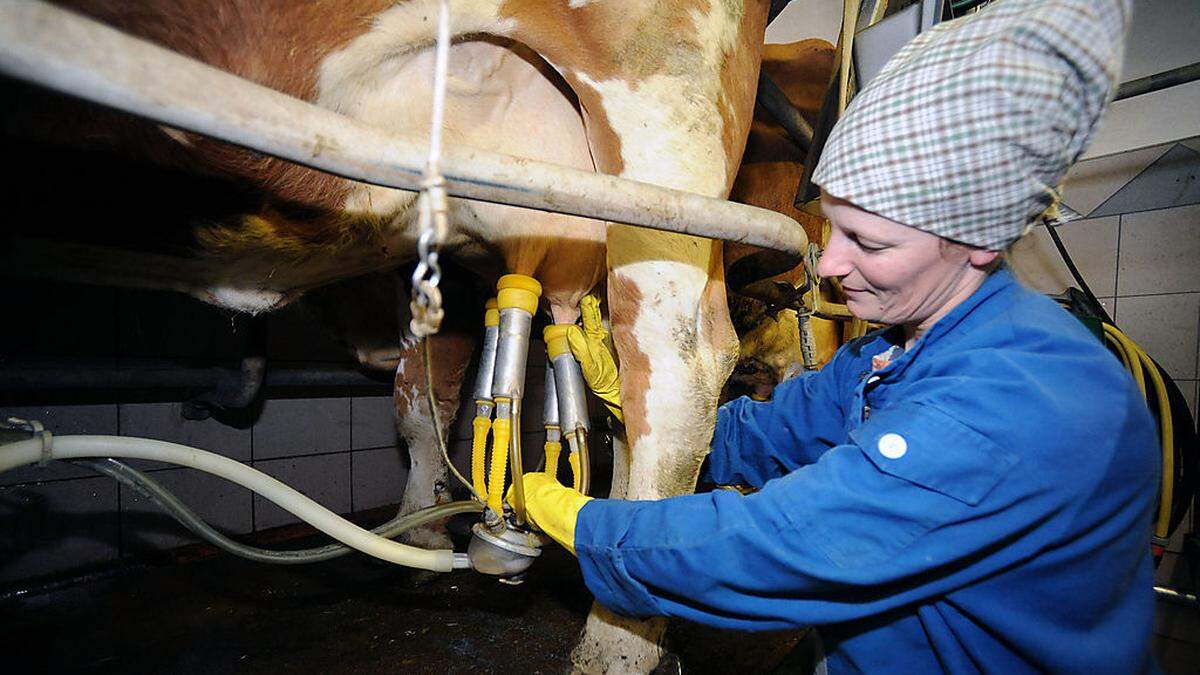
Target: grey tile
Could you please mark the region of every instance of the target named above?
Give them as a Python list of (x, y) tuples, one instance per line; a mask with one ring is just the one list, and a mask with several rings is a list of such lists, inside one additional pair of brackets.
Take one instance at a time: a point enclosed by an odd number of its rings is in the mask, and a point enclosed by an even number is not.
[(1063, 202), (1085, 216), (1089, 214), (1172, 147), (1168, 144), (1081, 161), (1069, 170), (1063, 182)]
[(1156, 662), (1165, 675), (1196, 675), (1196, 664), (1200, 662), (1200, 646), (1192, 642), (1172, 639), (1155, 635), (1152, 645), (1153, 654)]
[[(228, 535), (252, 531), (252, 497), (249, 491), (231, 482), (207, 473), (190, 469), (171, 469), (150, 474), (151, 478), (175, 495), (209, 524)], [(122, 551), (126, 554), (147, 550), (162, 550), (193, 543), (200, 540), (151, 501), (132, 489), (124, 488), (121, 492)]]
[(109, 478), (93, 478), (0, 488), (0, 584), (63, 573), (116, 559), (118, 555), (118, 510), (117, 487)]
[(1194, 137), (1180, 142), (1185, 146), (1197, 151), (1200, 152), (1200, 137)]
[[(177, 443), (222, 455), (243, 462), (251, 460), (251, 429), (237, 429), (226, 425), (212, 418), (205, 420), (189, 420), (182, 417), (180, 402), (120, 404), (120, 416), (122, 435), (149, 438)], [(160, 468), (168, 465), (140, 460), (134, 460), (129, 463), (138, 469)]]
[(1194, 506), (1189, 506), (1188, 510), (1185, 514), (1179, 525), (1173, 533), (1164, 547), (1166, 551), (1178, 554), (1183, 552), (1184, 538), (1192, 529), (1191, 523), (1194, 523)]
[(1185, 592), (1193, 592), (1192, 581), (1186, 560), (1179, 552), (1168, 551), (1163, 554), (1161, 561), (1155, 571), (1154, 584)]
[(323, 325), (315, 313), (302, 303), (294, 303), (267, 315), (267, 354), (270, 359), (307, 362), (348, 362), (352, 360), (350, 352), (334, 338), (327, 327)]
[(1198, 324), (1200, 320), (1200, 293), (1188, 293), (1151, 296), (1119, 297), (1117, 301), (1120, 328), (1136, 342), (1176, 380), (1190, 380), (1197, 379), (1196, 365)]
[(346, 451), (350, 450), (350, 398), (320, 398), (316, 399), (269, 399), (264, 402), (261, 414), (253, 429), (253, 455), (255, 460), (330, 452)]
[(1176, 144), (1169, 150), (1090, 214), (1094, 217), (1130, 213), (1155, 209), (1162, 209), (1200, 203), (1200, 180), (1196, 179), (1200, 171), (1200, 153), (1180, 144)]
[[(118, 431), (118, 406), (114, 404), (98, 404), (94, 405), (78, 405), (15, 407), (0, 408), (0, 418), (17, 417), (28, 420), (38, 420), (54, 435), (92, 434), (103, 435), (115, 435)], [(75, 467), (62, 462), (52, 462), (43, 467), (33, 466), (22, 467), (0, 474), (0, 485), (9, 485), (23, 483), (95, 476), (90, 470)]]
[(1200, 384), (1200, 381), (1192, 381), (1180, 380), (1175, 382), (1179, 388), (1181, 393), (1186, 400), (1192, 417), (1193, 423), (1197, 418), (1197, 385)]
[(1118, 295), (1200, 291), (1200, 205), (1124, 215), (1121, 219), (1121, 234), (1118, 285)]
[(379, 396), (377, 397), (354, 397), (351, 401), (352, 449), (359, 449), (395, 446), (397, 442), (395, 402), (391, 396)]
[[(1110, 296), (1114, 294), (1116, 271), (1119, 218), (1114, 217), (1076, 221), (1056, 228), (1065, 247), (1088, 285), (1097, 296)], [(1077, 285), (1045, 228), (1037, 227), (1032, 233), (1015, 244), (1010, 254), (1010, 264), (1020, 280), (1028, 286), (1043, 293), (1056, 294)]]
[(398, 504), (403, 494), (408, 474), (407, 461), (402, 450), (394, 447), (355, 451), (353, 455), (352, 477), (353, 491), (353, 511), (358, 512), (387, 505)]
[[(254, 462), (254, 467), (304, 494), (328, 509), (339, 514), (346, 514), (351, 510), (350, 487), (350, 452), (338, 454)], [(296, 517), (259, 495), (254, 494), (255, 528), (261, 530), (299, 522)]]
[(119, 301), (119, 350), (121, 355), (129, 357), (202, 359), (230, 359), (240, 356), (244, 351), (250, 318), (211, 306), (185, 295), (167, 292), (122, 290)]
[(116, 353), (116, 290), (111, 288), (37, 280), (5, 279), (5, 312), (8, 317), (37, 317), (36, 321), (21, 321), (21, 330), (0, 330), (0, 354), (7, 357), (29, 355), (87, 357), (114, 357)]

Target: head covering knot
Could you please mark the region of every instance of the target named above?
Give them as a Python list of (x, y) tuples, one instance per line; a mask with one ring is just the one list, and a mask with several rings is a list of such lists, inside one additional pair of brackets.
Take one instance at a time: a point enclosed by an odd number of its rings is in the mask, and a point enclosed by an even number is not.
[(1093, 136), (1099, 118), (1116, 89), (1132, 0), (999, 0), (976, 13), (932, 27), (907, 44), (853, 100), (828, 139), (812, 181), (830, 194), (883, 217), (959, 242), (993, 250), (1002, 249), (1022, 235), (1058, 199), (1057, 187), (1069, 167), (1081, 156)]

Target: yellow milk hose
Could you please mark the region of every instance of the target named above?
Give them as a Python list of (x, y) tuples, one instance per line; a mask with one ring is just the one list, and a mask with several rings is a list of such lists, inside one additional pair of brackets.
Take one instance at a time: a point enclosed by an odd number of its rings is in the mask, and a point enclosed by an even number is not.
[(486, 478), (487, 471), (486, 456), (487, 439), (492, 426), (491, 420), (487, 417), (477, 415), (472, 422), (473, 433), (472, 442), (472, 478), (475, 491), (479, 498), (486, 501), (488, 497), (488, 492)]
[(562, 443), (558, 441), (546, 441), (544, 445), (545, 463), (545, 473), (557, 479), (558, 466), (562, 449)]
[(568, 460), (572, 473), (572, 487), (576, 490), (581, 490), (582, 486), (582, 480), (580, 458), (578, 452), (573, 452), (568, 454)]
[[(493, 442), (488, 483), (487, 502), (490, 509), (498, 516), (503, 516), (503, 503), (506, 473), (508, 463), (509, 445), (511, 437), (511, 420), (505, 416), (497, 416), (492, 425), (492, 438)], [(497, 399), (498, 404), (502, 399)]]

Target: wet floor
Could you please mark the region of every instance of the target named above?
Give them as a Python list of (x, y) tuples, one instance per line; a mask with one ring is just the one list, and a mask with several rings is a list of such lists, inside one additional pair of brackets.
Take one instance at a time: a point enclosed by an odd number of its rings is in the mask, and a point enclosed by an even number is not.
[[(221, 554), (201, 555), (168, 564), (131, 566), (114, 573), (0, 601), (0, 638), (7, 672), (170, 673), (562, 673), (570, 671), (569, 654), (592, 603), (573, 558), (557, 546), (545, 552), (524, 584), (511, 587), (469, 571), (440, 575), (413, 572), (357, 555), (308, 566), (266, 566)], [(775, 662), (787, 637), (720, 634), (685, 625), (672, 627), (672, 644), (678, 657), (669, 670), (693, 673), (762, 671), (765, 662)]]

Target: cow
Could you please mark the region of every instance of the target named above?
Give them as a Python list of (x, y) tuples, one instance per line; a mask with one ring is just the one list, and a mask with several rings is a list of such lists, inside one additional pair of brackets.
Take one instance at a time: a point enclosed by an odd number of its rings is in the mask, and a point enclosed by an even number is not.
[[(607, 0), (472, 0), (451, 3), (454, 39), (447, 99), (446, 140), (722, 198), (732, 185), (749, 126), (768, 6), (767, 0)], [(466, 267), (530, 275), (543, 283), (545, 305), (557, 324), (576, 320), (579, 298), (605, 279), (615, 346), (622, 366), (626, 435), (614, 460), (614, 496), (643, 500), (691, 492), (711, 435), (719, 392), (735, 361), (738, 344), (728, 315), (720, 242), (574, 217), (452, 198), (450, 208), (453, 226), (444, 248)], [(152, 162), (236, 186), (226, 210), (190, 227), (174, 244), (193, 253), (212, 281), (196, 295), (221, 307), (258, 314), (291, 302), (308, 288), (391, 267), (412, 258), (416, 229), (414, 194), (350, 181), (170, 128), (84, 109), (50, 123), (36, 104), (6, 119), (6, 127), (59, 143), (69, 136), (133, 152)], [(124, 30), (251, 80), (399, 135), (428, 129), (432, 46), (438, 5), (434, 0), (349, 0), (339, 3), (213, 0), (164, 0), (147, 5), (110, 0), (68, 0), (63, 4)], [(571, 660), (580, 671), (650, 670), (659, 659), (663, 620), (639, 621), (619, 617), (597, 606), (591, 613)], [(173, 211), (144, 223), (162, 236)], [(145, 201), (130, 200), (131, 216), (144, 216)], [(97, 113), (110, 123), (105, 133), (94, 132)]]
[[(794, 309), (771, 307), (749, 289), (734, 289), (729, 297), (732, 317), (741, 347), (738, 363), (723, 393), (723, 401), (745, 394), (760, 400), (768, 399), (778, 382), (802, 372), (798, 318)], [(730, 196), (731, 200), (773, 210), (792, 217), (804, 226), (809, 242), (823, 242), (823, 220), (795, 207), (794, 202), (804, 169), (805, 151), (761, 105), (757, 105), (744, 154)], [(825, 40), (810, 39), (786, 44), (764, 45), (761, 69), (786, 95), (789, 101), (811, 124), (815, 122), (829, 84), (836, 50)], [(817, 365), (830, 359), (841, 341), (839, 326), (834, 322), (814, 317), (810, 319), (813, 330)], [(726, 268), (750, 262), (759, 249), (741, 244), (727, 244), (725, 254)], [(806, 269), (801, 265), (772, 277), (770, 281), (795, 287), (805, 283)]]

